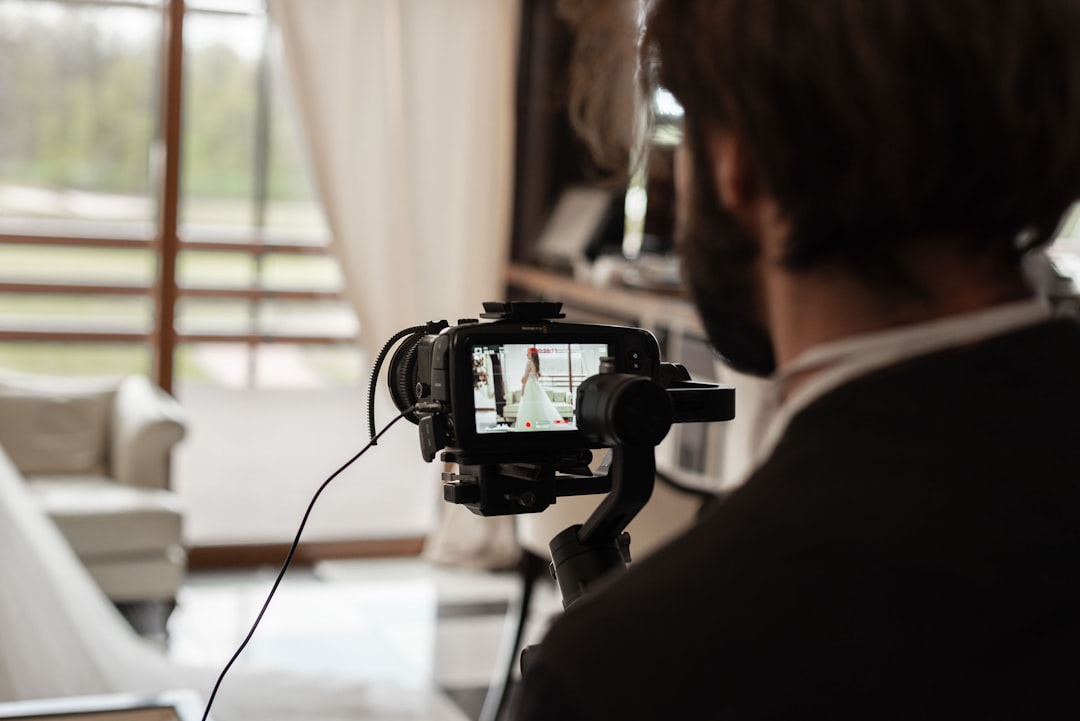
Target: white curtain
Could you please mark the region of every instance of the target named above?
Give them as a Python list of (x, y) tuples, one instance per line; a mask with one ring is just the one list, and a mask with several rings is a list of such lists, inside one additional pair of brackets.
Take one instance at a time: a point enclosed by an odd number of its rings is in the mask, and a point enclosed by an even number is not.
[(514, 0), (269, 0), (270, 14), (281, 33), (288, 79), (333, 238), (333, 248), (343, 267), (348, 294), (360, 319), (362, 339), (369, 352), (378, 349), (395, 331), (436, 318), (476, 317), (481, 301), (502, 299), (512, 198), (514, 95), (519, 4)]
[[(0, 447), (0, 702), (45, 698), (107, 694), (149, 694), (178, 689), (190, 689), (207, 699), (220, 668), (193, 668), (172, 662), (162, 650), (137, 636), (102, 593), (56, 527), (30, 496), (18, 471)], [(288, 721), (306, 719), (325, 721), (434, 720), (462, 719), (461, 713), (435, 688), (422, 694), (415, 689), (391, 688), (349, 680), (237, 667), (225, 678), (211, 715), (219, 721)]]
[[(478, 316), (482, 301), (503, 299), (512, 205), (515, 90), (520, 3), (516, 0), (268, 0), (270, 14), (281, 35), (288, 78), (314, 176), (332, 234), (332, 246), (344, 272), (347, 293), (361, 323), (361, 340), (371, 356), (397, 331), (432, 320)], [(425, 555), (436, 562), (494, 568), (511, 565), (519, 554), (510, 518), (477, 518), (462, 507), (441, 504), (439, 524), (425, 546)], [(433, 479), (441, 468), (433, 465)]]

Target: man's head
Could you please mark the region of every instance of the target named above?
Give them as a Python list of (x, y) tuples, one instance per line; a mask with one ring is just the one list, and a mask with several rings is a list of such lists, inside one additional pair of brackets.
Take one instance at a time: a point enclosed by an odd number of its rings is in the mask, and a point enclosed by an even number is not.
[[(644, 46), (647, 79), (670, 90), (684, 107), (694, 189), (687, 210), (698, 216), (687, 222), (687, 269), (705, 320), (726, 310), (708, 306), (724, 302), (709, 275), (725, 257), (749, 273), (758, 247), (753, 230), (734, 216), (717, 181), (717, 137), (732, 138), (758, 191), (772, 199), (788, 234), (779, 261), (793, 274), (836, 263), (866, 280), (906, 292), (918, 292), (920, 277), (898, 259), (911, 243), (950, 242), (973, 257), (993, 258), (1005, 268), (1015, 268), (1022, 251), (1050, 239), (1064, 212), (1080, 195), (1080, 42), (1080, 1), (1071, 0), (657, 0), (650, 11)], [(760, 299), (746, 279), (740, 302), (755, 308), (760, 325)]]

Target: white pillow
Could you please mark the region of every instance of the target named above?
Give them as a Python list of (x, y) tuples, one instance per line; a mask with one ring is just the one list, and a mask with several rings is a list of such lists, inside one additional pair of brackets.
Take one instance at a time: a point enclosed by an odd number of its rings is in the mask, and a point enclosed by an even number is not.
[(110, 418), (116, 381), (57, 379), (53, 381), (37, 377), (13, 379), (4, 376), (0, 381), (0, 443), (21, 472), (27, 475), (46, 473), (106, 475)]

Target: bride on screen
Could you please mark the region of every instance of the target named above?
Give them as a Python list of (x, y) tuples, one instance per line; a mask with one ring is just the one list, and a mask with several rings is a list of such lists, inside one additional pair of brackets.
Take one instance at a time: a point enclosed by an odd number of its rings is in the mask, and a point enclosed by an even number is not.
[(526, 368), (522, 380), (522, 393), (514, 428), (522, 430), (533, 430), (555, 424), (562, 424), (563, 418), (540, 383), (539, 351), (535, 348), (529, 348), (526, 352)]

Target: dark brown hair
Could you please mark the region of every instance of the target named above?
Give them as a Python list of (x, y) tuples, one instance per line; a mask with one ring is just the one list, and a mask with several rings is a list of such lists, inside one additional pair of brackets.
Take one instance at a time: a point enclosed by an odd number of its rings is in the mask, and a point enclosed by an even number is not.
[(670, 89), (697, 128), (729, 130), (742, 139), (792, 227), (787, 263), (801, 269), (831, 258), (850, 261), (879, 254), (895, 239), (959, 235), (976, 244), (1012, 252), (1049, 240), (1068, 207), (1080, 194), (1080, 0), (659, 0), (650, 8), (642, 54), (646, 86)]

